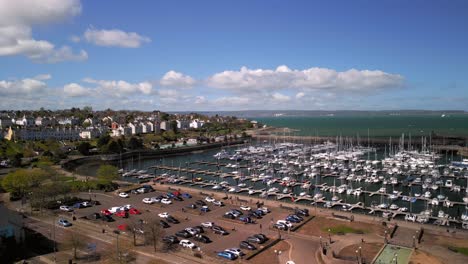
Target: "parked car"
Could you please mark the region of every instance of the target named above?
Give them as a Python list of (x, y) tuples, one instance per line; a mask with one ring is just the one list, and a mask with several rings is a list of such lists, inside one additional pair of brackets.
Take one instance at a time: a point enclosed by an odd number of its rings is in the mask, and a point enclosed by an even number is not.
[(74, 209), (70, 207), (65, 205), (63, 205), (59, 207), (60, 210), (68, 212), (72, 212), (73, 210)]
[(192, 249), (196, 248), (196, 245), (192, 242), (188, 240), (184, 239), (180, 241), (179, 244), (180, 245), (183, 247)]
[(115, 207), (112, 207), (107, 210), (111, 213), (113, 213), (111, 214), (118, 212), (116, 211), (124, 210), (120, 207), (119, 206)]
[(172, 244), (176, 244), (179, 243), (179, 239), (175, 236), (173, 235), (169, 235), (171, 236), (167, 236), (163, 237), (162, 241), (166, 243)]
[(246, 216), (242, 217), (241, 217), (238, 219), (242, 222), (247, 223), (254, 223), (254, 222), (250, 217)]
[(288, 217), (294, 218), (300, 221), (301, 221), (305, 220), (300, 216), (295, 214), (290, 214), (292, 215), (288, 215)]
[(91, 214), (87, 216), (86, 215), (86, 219), (91, 220), (96, 220), (101, 218), (101, 215), (98, 213), (93, 213)]
[(187, 227), (189, 228), (185, 228), (185, 232), (186, 231), (192, 235), (193, 236), (197, 234), (199, 234), (198, 230), (194, 229), (195, 228)]
[(201, 212), (209, 212), (210, 210), (208, 206), (202, 206), (200, 209)]
[(207, 236), (199, 234), (198, 234), (194, 236), (194, 239), (200, 242), (205, 243), (210, 243), (211, 241)]
[(92, 205), (92, 203), (87, 201), (85, 201), (81, 203), (83, 206), (84, 207), (91, 207)]
[(167, 221), (174, 224), (178, 224), (180, 223), (179, 220), (178, 220), (175, 218), (171, 216), (170, 216), (166, 218)]
[(236, 217), (236, 216), (229, 212), (226, 213), (222, 216), (225, 218), (231, 219), (235, 219)]
[(151, 200), (156, 203), (157, 203), (161, 202), (162, 198), (163, 197), (157, 196), (159, 197), (151, 197)]
[(143, 203), (148, 204), (153, 204), (155, 201), (150, 198), (143, 198), (142, 201)]
[(109, 216), (113, 214), (108, 210), (107, 209), (103, 209), (102, 211), (101, 209), (101, 214), (104, 215)]
[(135, 208), (132, 208), (128, 210), (128, 213), (134, 215), (140, 215), (141, 213), (140, 211)]
[(224, 251), (220, 252), (217, 253), (218, 256), (226, 259), (233, 260), (237, 259), (237, 255), (234, 254), (230, 252)]
[(230, 233), (228, 232), (223, 228), (219, 226), (216, 226), (216, 225), (212, 227), (212, 229), (215, 234), (227, 235)]
[(215, 201), (216, 201), (213, 197), (207, 196), (205, 199), (206, 202), (210, 202), (211, 203)]
[(61, 218), (59, 220), (58, 218), (58, 223), (60, 226), (67, 227), (72, 226), (72, 225), (68, 220)]
[(214, 226), (214, 223), (212, 222), (204, 222), (200, 224), (202, 225), (200, 226), (202, 226), (206, 228), (210, 228)]
[(163, 220), (160, 220), (160, 226), (163, 228), (169, 228), (170, 226), (168, 223)]
[(168, 199), (165, 198), (161, 200), (162, 205), (163, 204), (167, 204), (166, 205), (172, 204), (172, 201)]
[(290, 215), (291, 216), (287, 216), (285, 220), (293, 223), (299, 223), (302, 221), (297, 218)]
[(101, 219), (103, 221), (107, 222), (111, 222), (116, 221), (109, 215), (103, 215)]
[(239, 257), (240, 257), (245, 255), (240, 248), (229, 248), (224, 251), (230, 252), (238, 256)]
[(308, 209), (296, 209), (295, 212), (297, 215), (301, 215), (307, 217), (309, 216), (309, 212)]
[(129, 194), (124, 192), (120, 192), (122, 193), (119, 193), (119, 197), (124, 198), (129, 198)]
[(256, 218), (257, 219), (262, 219), (262, 215), (255, 212), (252, 212), (248, 214), (250, 215), (248, 216)]
[(82, 209), (80, 208), (84, 208), (86, 207), (82, 204), (84, 203), (79, 202), (77, 204), (76, 202), (73, 206), (73, 208)]
[(197, 233), (204, 233), (204, 230), (202, 226), (193, 226), (195, 227), (191, 227), (199, 232)]
[(201, 200), (197, 200), (196, 202), (195, 200), (195, 204), (199, 206), (203, 206), (207, 204), (205, 202)]
[(240, 208), (241, 210), (246, 211), (250, 211), (251, 209), (251, 207), (243, 205), (241, 205)]
[(217, 206), (221, 206), (220, 207), (224, 206), (224, 203), (221, 201), (214, 201), (213, 204)]
[(268, 239), (265, 235), (261, 234), (256, 234), (247, 238), (247, 242), (255, 243), (260, 244), (261, 244), (265, 243)]
[(280, 224), (287, 226), (288, 228), (292, 228), (293, 226), (294, 225), (290, 222), (286, 220), (279, 220), (275, 223)]
[(288, 230), (288, 227), (286, 225), (279, 223), (275, 223), (273, 226), (273, 228), (281, 230)]
[(241, 212), (241, 211), (236, 209), (231, 209), (233, 210), (229, 211), (237, 217), (241, 216), (242, 214), (243, 216), (243, 212)]
[(192, 233), (191, 235), (188, 231), (184, 230), (182, 230), (175, 233), (175, 235), (179, 237), (187, 238), (192, 237)]
[(169, 213), (165, 212), (161, 213), (160, 213), (157, 215), (161, 218), (168, 218), (170, 216)]
[(193, 197), (188, 193), (183, 193), (181, 196), (184, 198), (188, 198), (188, 199)]
[(173, 197), (173, 199), (178, 201), (182, 201), (184, 200), (180, 197), (178, 196), (174, 196), (176, 197)]
[(261, 207), (256, 210), (262, 210), (266, 215), (266, 213), (270, 213), (270, 210), (266, 207)]
[(123, 210), (124, 211), (119, 211), (114, 214), (116, 216), (124, 218), (128, 218), (129, 215), (128, 212)]
[(250, 243), (246, 241), (241, 241), (240, 244), (240, 248), (245, 249), (252, 250), (256, 250), (256, 247)]

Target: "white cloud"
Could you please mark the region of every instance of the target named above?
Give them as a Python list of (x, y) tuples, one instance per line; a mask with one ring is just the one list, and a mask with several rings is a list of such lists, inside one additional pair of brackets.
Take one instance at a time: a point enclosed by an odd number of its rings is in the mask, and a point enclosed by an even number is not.
[(84, 34), (84, 38), (89, 42), (99, 46), (131, 48), (137, 48), (146, 43), (151, 42), (150, 38), (140, 35), (134, 32), (126, 32), (117, 29), (105, 30), (104, 29), (100, 30), (92, 28), (86, 30)]
[(119, 97), (137, 94), (143, 94), (147, 95), (152, 93), (152, 84), (146, 81), (137, 83), (131, 83), (121, 80), (118, 81), (114, 80), (96, 80), (89, 78), (85, 78), (83, 81), (87, 83), (95, 84), (97, 85), (96, 90), (102, 94), (110, 96), (115, 96)]
[(15, 80), (11, 81), (0, 80), (0, 95), (7, 96), (15, 96), (28, 95), (32, 95), (43, 92), (47, 88), (47, 84), (43, 80), (44, 75), (40, 75), (32, 78), (27, 78), (19, 80)]
[(181, 73), (171, 70), (164, 75), (160, 81), (160, 84), (163, 86), (185, 87), (189, 87), (193, 86), (196, 82), (191, 76), (185, 75)]
[(71, 97), (78, 97), (87, 96), (91, 94), (90, 90), (76, 83), (72, 83), (65, 85), (63, 89), (65, 95)]
[(263, 92), (267, 90), (277, 90), (287, 88), (316, 90), (323, 89), (327, 89), (359, 91), (369, 91), (387, 88), (398, 87), (402, 85), (403, 79), (402, 75), (388, 73), (378, 70), (360, 70), (352, 69), (341, 72), (331, 69), (315, 67), (303, 70), (293, 70), (283, 65), (274, 70), (266, 69), (250, 69), (243, 67), (238, 71), (226, 71), (214, 74), (207, 79), (207, 84), (212, 87), (240, 92), (250, 91), (251, 92)]
[(301, 92), (297, 93), (295, 97), (297, 98), (295, 99), (300, 99), (304, 97), (305, 95), (305, 93), (304, 92)]
[(69, 40), (72, 42), (77, 43), (81, 41), (81, 38), (79, 36), (73, 35), (71, 36), (70, 36)]
[(212, 102), (217, 106), (223, 107), (238, 106), (245, 106), (250, 104), (250, 99), (247, 97), (229, 96), (225, 96), (227, 97), (222, 97), (214, 99)]
[(70, 60), (73, 61), (79, 61), (86, 60), (88, 56), (86, 52), (82, 50), (75, 54), (69, 47), (65, 46), (58, 48), (53, 44), (45, 40), (35, 40), (32, 36), (32, 29), (34, 25), (47, 24), (62, 21), (81, 14), (81, 4), (79, 0), (17, 0), (13, 1), (5, 0), (0, 0), (0, 56), (8, 56), (23, 55), (36, 62), (47, 63), (52, 63)]
[(281, 94), (282, 93), (273, 93), (272, 95), (272, 99), (277, 102), (281, 103), (283, 102), (287, 102), (291, 100), (291, 98), (289, 96)]

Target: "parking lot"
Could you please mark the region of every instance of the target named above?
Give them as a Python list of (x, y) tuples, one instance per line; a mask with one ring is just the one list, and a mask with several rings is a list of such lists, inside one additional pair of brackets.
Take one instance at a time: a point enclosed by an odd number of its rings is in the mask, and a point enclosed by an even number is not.
[[(136, 223), (141, 220), (147, 222), (164, 219), (159, 217), (158, 214), (165, 212), (173, 216), (181, 222), (178, 224), (169, 223), (170, 227), (164, 229), (165, 235), (173, 235), (178, 231), (182, 230), (188, 227), (198, 226), (203, 222), (213, 222), (217, 225), (222, 227), (231, 234), (224, 236), (216, 234), (208, 228), (204, 228), (206, 236), (213, 242), (206, 244), (196, 241), (192, 238), (188, 239), (196, 244), (199, 248), (201, 253), (216, 257), (216, 253), (232, 247), (238, 248), (241, 241), (254, 234), (261, 233), (267, 235), (270, 239), (278, 237), (278, 231), (270, 229), (271, 223), (279, 219), (284, 219), (288, 213), (275, 208), (261, 219), (253, 219), (257, 222), (253, 224), (246, 224), (237, 219), (227, 219), (223, 217), (224, 213), (232, 209), (240, 209), (240, 201), (223, 200), (225, 206), (216, 206), (209, 202), (206, 202), (210, 210), (209, 212), (200, 212), (200, 205), (195, 209), (189, 209), (188, 206), (198, 200), (205, 200), (206, 196), (199, 195), (196, 190), (190, 193), (193, 198), (183, 198), (183, 202), (171, 199), (172, 203), (168, 205), (160, 203), (146, 204), (141, 201), (145, 198), (149, 198), (166, 194), (165, 192), (157, 191), (140, 194), (134, 194), (130, 193), (128, 198), (119, 197), (118, 193), (81, 193), (79, 196), (85, 199), (99, 200), (100, 205), (78, 209), (71, 213), (65, 213), (78, 218), (82, 218), (109, 208), (117, 206), (121, 206), (129, 204), (134, 208), (138, 209), (142, 214), (138, 215), (129, 214), (127, 219), (125, 218), (113, 215), (114, 222), (107, 222), (99, 220), (87, 220), (95, 223), (101, 226), (109, 232), (117, 230), (119, 225)], [(254, 244), (257, 248), (257, 250), (265, 245)], [(247, 254), (250, 250), (244, 249), (243, 251)], [(252, 208), (256, 206), (249, 204)]]

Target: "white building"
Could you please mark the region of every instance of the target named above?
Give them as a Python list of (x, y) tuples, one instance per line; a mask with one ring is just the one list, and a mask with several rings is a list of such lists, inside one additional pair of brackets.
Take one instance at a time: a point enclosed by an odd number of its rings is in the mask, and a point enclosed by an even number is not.
[(112, 132), (111, 136), (114, 137), (127, 136), (132, 134), (132, 131), (130, 127), (124, 127), (120, 126), (117, 128), (112, 130)]
[(195, 119), (191, 121), (190, 124), (190, 128), (192, 128), (197, 129), (202, 127), (205, 123), (204, 121), (196, 119)]
[(23, 126), (34, 126), (35, 122), (35, 119), (30, 117), (23, 116), (23, 118), (17, 119), (15, 122), (16, 125)]
[(177, 124), (177, 128), (180, 129), (185, 130), (189, 128), (190, 126), (190, 122), (187, 120), (176, 120)]
[(23, 140), (45, 140), (49, 139), (60, 140), (79, 140), (81, 131), (77, 129), (67, 128), (69, 129), (63, 128), (55, 128), (57, 129), (50, 128), (45, 129), (21, 129), (16, 131), (16, 137)]
[(72, 117), (73, 118), (69, 118), (59, 119), (58, 121), (59, 125), (69, 125), (74, 126), (79, 124), (79, 119)]

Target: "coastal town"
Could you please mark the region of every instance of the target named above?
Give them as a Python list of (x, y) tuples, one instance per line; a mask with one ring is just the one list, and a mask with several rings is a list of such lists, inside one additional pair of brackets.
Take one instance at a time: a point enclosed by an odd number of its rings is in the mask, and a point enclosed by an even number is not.
[(437, 264), (468, 264), (468, 33), (468, 0), (383, 1), (297, 0), (173, 1), (0, 0), (0, 264)]

